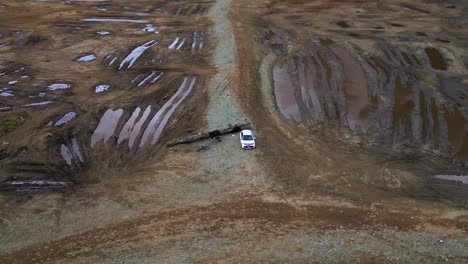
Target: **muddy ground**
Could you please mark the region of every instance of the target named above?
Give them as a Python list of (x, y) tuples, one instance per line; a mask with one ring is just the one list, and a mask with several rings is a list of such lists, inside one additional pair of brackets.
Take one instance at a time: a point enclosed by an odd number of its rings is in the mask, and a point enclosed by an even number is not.
[[(466, 1), (309, 1), (295, 0), (231, 1), (227, 0), (205, 1), (29, 1), (7, 0), (0, 3), (0, 237), (0, 263), (302, 263), (468, 263), (468, 229), (468, 115), (466, 99), (468, 95), (468, 57), (466, 31), (468, 8)], [(251, 122), (257, 137), (257, 150), (241, 151), (237, 135), (168, 148), (164, 144), (171, 139), (247, 121)]]

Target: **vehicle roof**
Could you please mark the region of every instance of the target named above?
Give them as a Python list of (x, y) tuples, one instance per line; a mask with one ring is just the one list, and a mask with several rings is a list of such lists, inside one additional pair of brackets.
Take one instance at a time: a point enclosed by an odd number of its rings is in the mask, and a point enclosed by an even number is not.
[(253, 135), (252, 131), (250, 130), (242, 130), (242, 133), (245, 135)]

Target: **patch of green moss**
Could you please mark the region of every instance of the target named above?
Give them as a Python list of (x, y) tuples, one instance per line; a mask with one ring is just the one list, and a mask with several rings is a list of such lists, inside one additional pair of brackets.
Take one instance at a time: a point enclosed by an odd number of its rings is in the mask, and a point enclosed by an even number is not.
[(23, 118), (22, 117), (18, 115), (11, 114), (9, 115), (0, 116), (0, 137), (5, 135), (19, 127), (23, 122)]

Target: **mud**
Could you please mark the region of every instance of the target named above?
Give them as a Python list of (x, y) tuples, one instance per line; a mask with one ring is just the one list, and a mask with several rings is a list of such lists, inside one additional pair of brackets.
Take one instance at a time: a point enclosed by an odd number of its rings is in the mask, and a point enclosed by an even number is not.
[[(466, 162), (465, 135), (467, 131), (465, 93), (458, 80), (466, 77), (467, 69), (459, 56), (464, 50), (461, 30), (453, 28), (447, 41), (439, 41), (434, 36), (446, 35), (445, 28), (450, 27), (441, 17), (433, 16), (433, 11), (446, 8), (437, 3), (426, 4), (422, 3), (409, 4), (402, 2), (392, 4), (390, 13), (385, 7), (368, 3), (357, 4), (352, 1), (347, 4), (336, 4), (325, 2), (305, 5), (304, 9), (321, 10), (320, 14), (313, 16), (309, 13), (296, 16), (298, 4), (281, 1), (272, 5), (277, 11), (263, 15), (265, 27), (257, 31), (258, 36), (266, 39), (266, 46), (277, 55), (279, 61), (287, 61), (289, 77), (294, 87), (295, 100), (304, 119), (301, 123), (311, 126), (319, 126), (340, 133), (358, 135), (366, 144), (383, 146), (387, 152), (396, 147), (411, 146), (406, 150), (418, 153), (428, 150), (441, 155), (443, 160), (448, 156), (465, 166)], [(382, 25), (389, 24), (395, 26), (412, 14), (429, 19), (425, 23), (439, 25), (424, 33), (419, 31), (424, 27), (423, 22), (405, 26), (397, 30), (391, 30)], [(339, 30), (329, 23), (344, 7), (350, 8), (348, 20), (340, 20), (335, 23), (344, 30)], [(297, 20), (315, 25), (314, 30), (310, 31), (297, 25)], [(462, 16), (462, 12), (449, 12), (445, 15), (455, 19)], [(431, 42), (410, 35), (414, 34), (433, 38)], [(279, 89), (275, 88), (276, 98), (281, 98)], [(380, 24), (378, 33), (371, 29)], [(282, 102), (277, 101), (278, 107), (283, 110)], [(290, 113), (286, 113), (284, 117), (289, 118)], [(273, 76), (276, 69), (272, 66)], [(284, 90), (290, 90), (286, 84)]]
[(444, 72), (447, 68), (447, 64), (444, 59), (441, 53), (437, 49), (433, 48), (426, 48), (425, 51), (428, 57), (429, 57), (430, 63), (433, 68), (437, 70), (444, 70)]
[(301, 122), (302, 119), (300, 111), (295, 99), (294, 87), (289, 77), (286, 65), (276, 64), (273, 69), (273, 76), (275, 91), (276, 100), (278, 107), (283, 115), (290, 120), (294, 122)]
[(366, 123), (368, 119), (369, 105), (370, 104), (368, 100), (369, 97), (366, 77), (364, 72), (357, 61), (353, 59), (345, 49), (335, 44), (329, 46), (332, 51), (339, 59), (343, 67), (343, 87), (346, 100), (348, 125), (352, 130), (359, 128), (365, 132), (369, 126)]
[[(198, 15), (207, 7), (205, 3), (194, 4), (199, 8), (183, 10), (175, 17), (173, 7), (179, 3), (160, 2), (145, 6), (146, 2), (131, 4), (88, 1), (58, 2), (31, 2), (11, 1), (1, 10), (2, 22), (0, 43), (7, 43), (0, 51), (0, 84), (2, 88), (0, 102), (1, 111), (28, 111), (32, 121), (21, 131), (15, 131), (24, 136), (23, 143), (16, 142), (13, 135), (4, 139), (16, 146), (27, 144), (37, 145), (28, 161), (43, 162), (69, 170), (60, 154), (61, 144), (71, 148), (71, 137), (89, 146), (109, 141), (114, 143), (114, 132), (105, 130), (114, 128), (117, 137), (124, 124), (128, 109), (150, 104), (157, 111), (176, 90), (184, 75), (196, 76), (209, 74), (212, 70), (202, 57), (208, 51), (201, 48), (208, 46), (207, 37), (208, 20)], [(122, 109), (122, 120), (115, 120), (107, 125), (103, 119), (107, 109)], [(186, 41), (176, 44), (176, 54), (171, 54), (163, 48), (170, 44), (176, 34)], [(165, 122), (169, 123), (177, 109), (170, 107), (171, 115), (164, 116)], [(86, 156), (99, 156), (100, 150), (94, 152), (85, 147)], [(71, 178), (81, 178), (81, 171), (68, 171)], [(13, 167), (25, 160), (3, 161)], [(19, 14), (14, 23), (10, 19), (13, 13)], [(54, 130), (46, 124), (53, 119)], [(143, 131), (148, 123), (138, 123)], [(158, 135), (163, 134), (164, 124), (158, 131)], [(145, 91), (133, 91), (133, 89), (145, 87)], [(67, 112), (81, 114), (72, 117)], [(37, 19), (30, 19), (33, 12)], [(92, 165), (85, 162), (85, 168)]]

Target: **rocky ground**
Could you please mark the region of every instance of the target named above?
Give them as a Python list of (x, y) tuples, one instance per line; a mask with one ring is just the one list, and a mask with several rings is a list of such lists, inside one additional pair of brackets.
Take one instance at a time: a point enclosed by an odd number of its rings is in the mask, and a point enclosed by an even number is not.
[[(228, 1), (5, 1), (0, 4), (0, 176), (2, 193), (0, 197), (0, 263), (232, 263), (468, 263), (468, 233), (467, 188), (467, 112), (466, 3), (462, 1)], [(248, 120), (257, 136), (257, 150), (241, 151), (237, 135), (167, 148), (165, 141), (196, 132), (211, 130)], [(46, 190), (31, 190), (44, 185)], [(22, 186), (34, 180), (36, 185)]]

